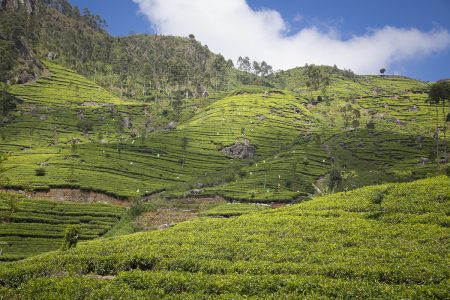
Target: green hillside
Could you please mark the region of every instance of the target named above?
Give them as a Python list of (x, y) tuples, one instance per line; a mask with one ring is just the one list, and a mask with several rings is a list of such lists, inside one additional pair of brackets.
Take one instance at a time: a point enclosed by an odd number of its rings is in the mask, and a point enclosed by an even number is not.
[(0, 193), (0, 238), (2, 253), (0, 257), (0, 261), (18, 260), (45, 252), (57, 250), (61, 247), (65, 228), (70, 224), (81, 224), (81, 232), (80, 239), (83, 240), (93, 239), (103, 235), (116, 223), (120, 220), (124, 212), (124, 207), (97, 203), (93, 204), (49, 201), (41, 199), (37, 200), (32, 200), (12, 194)]
[(303, 203), (274, 210), (265, 210), (230, 219), (201, 218), (186, 222), (169, 229), (83, 243), (77, 248), (63, 253), (53, 252), (10, 264), (0, 266), (2, 297), (6, 299), (42, 299), (51, 297), (74, 298), (163, 298), (204, 299), (209, 297), (234, 298), (251, 297), (269, 299), (290, 298), (294, 299), (341, 298), (361, 298), (448, 299), (450, 262), (448, 258), (450, 177), (441, 176), (408, 183), (373, 186), (317, 198)]
[[(2, 128), (0, 150), (10, 153), (4, 176), (9, 178), (9, 187), (29, 187), (35, 189), (47, 189), (51, 187), (69, 187), (97, 191), (124, 198), (146, 195), (163, 191), (172, 196), (182, 196), (194, 189), (200, 189), (205, 196), (221, 195), (227, 198), (248, 201), (289, 201), (315, 193), (314, 185), (322, 185), (333, 168), (357, 175), (347, 182), (338, 182), (337, 190), (388, 181), (409, 180), (441, 172), (435, 164), (435, 120), (434, 107), (427, 104), (427, 84), (410, 79), (395, 77), (358, 76), (350, 80), (333, 75), (325, 98), (317, 102), (320, 92), (308, 90), (300, 81), (294, 91), (251, 87), (243, 87), (228, 93), (217, 94), (208, 98), (186, 99), (182, 101), (166, 100), (148, 103), (121, 100), (85, 78), (72, 71), (45, 60), (49, 75), (32, 84), (11, 86), (8, 91), (20, 99), (16, 110), (7, 117)], [(246, 140), (255, 148), (254, 157), (246, 159), (235, 159), (223, 153), (223, 149)], [(38, 168), (44, 168), (44, 176), (35, 176)]]
[[(298, 34), (288, 31), (290, 23), (273, 9), (258, 10), (247, 4), (227, 6), (227, 14), (238, 14), (243, 8), (257, 20), (274, 29), (270, 35), (250, 36), (252, 28), (244, 32), (242, 44), (276, 37), (281, 47), (305, 38), (314, 43), (332, 41), (342, 50), (382, 41), (386, 33), (426, 41), (424, 47), (387, 49), (375, 60), (387, 63), (378, 75), (360, 75), (338, 67), (311, 65), (275, 71), (266, 61), (256, 62), (242, 53), (236, 63), (211, 50), (194, 36), (208, 37), (198, 32), (185, 32), (185, 37), (156, 34), (111, 35), (103, 18), (64, 0), (0, 0), (0, 299), (390, 299), (450, 299), (450, 81), (445, 79), (432, 83), (402, 76), (386, 75), (386, 70), (411, 56), (431, 55), (444, 48), (445, 40), (432, 51), (432, 40), (446, 32), (443, 28), (427, 33), (415, 28), (402, 30), (389, 26), (344, 40), (332, 30), (305, 26)], [(150, 18), (147, 10), (164, 10), (162, 4), (134, 2), (143, 18)], [(345, 54), (335, 64), (346, 65), (350, 55)], [(168, 32), (152, 20), (156, 32)], [(297, 58), (293, 54), (292, 63), (313, 57)], [(198, 12), (209, 12), (197, 3)]]
[(2, 56), (0, 63), (0, 82), (29, 83), (45, 75), (46, 71), (41, 59), (49, 58), (80, 73), (114, 93), (124, 98), (151, 101), (169, 97), (176, 99), (185, 95), (198, 97), (206, 90), (222, 91), (240, 81), (253, 82), (257, 77), (234, 69), (232, 60), (225, 60), (222, 55), (212, 53), (207, 46), (196, 40), (194, 36), (184, 37), (138, 34), (132, 34), (128, 36), (111, 36), (106, 29), (107, 25), (102, 17), (92, 14), (86, 7), (80, 14), (80, 8), (65, 0), (3, 0), (0, 5), (0, 52)]

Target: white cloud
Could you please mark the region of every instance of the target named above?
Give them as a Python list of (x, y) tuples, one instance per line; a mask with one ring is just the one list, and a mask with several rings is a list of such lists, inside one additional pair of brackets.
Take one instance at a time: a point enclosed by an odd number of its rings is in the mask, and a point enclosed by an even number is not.
[(382, 28), (371, 30), (363, 35), (355, 36), (345, 40), (341, 39), (338, 31), (332, 30), (324, 32), (315, 27), (304, 28), (293, 34), (289, 30), (289, 25), (277, 11), (268, 9), (254, 10), (243, 0), (132, 0), (140, 6), (140, 12), (147, 16), (158, 34), (188, 36), (191, 32), (203, 43), (208, 45), (211, 50), (235, 61), (240, 56), (248, 56), (252, 59), (266, 61), (273, 65), (275, 69), (287, 69), (307, 63), (330, 65), (336, 65), (341, 68), (348, 68), (358, 73), (377, 73), (381, 67), (389, 68), (390, 64), (434, 54), (447, 49), (450, 45), (450, 35), (448, 31), (441, 29), (428, 32), (423, 32), (413, 28), (407, 29), (386, 26)]

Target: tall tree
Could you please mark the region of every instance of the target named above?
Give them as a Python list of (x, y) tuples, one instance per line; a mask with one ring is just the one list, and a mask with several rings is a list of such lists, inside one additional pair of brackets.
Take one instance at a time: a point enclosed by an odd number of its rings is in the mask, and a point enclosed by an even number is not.
[(11, 110), (16, 108), (16, 100), (14, 96), (9, 93), (8, 92), (8, 86), (5, 84), (0, 84), (1, 89), (0, 92), (0, 116), (6, 116)]
[(259, 63), (260, 62), (254, 61), (252, 63), (252, 70), (253, 74), (257, 75), (257, 76), (261, 74), (261, 67)]
[(237, 65), (239, 70), (244, 71), (249, 73), (251, 70), (252, 66), (250, 60), (250, 59), (248, 56), (244, 58), (240, 57), (238, 58)]
[(267, 62), (263, 61), (262, 61), (260, 65), (260, 68), (261, 72), (260, 72), (262, 77), (266, 77), (272, 74), (273, 72), (273, 68)]
[(442, 104), (442, 128), (444, 135), (444, 159), (446, 163), (448, 161), (447, 148), (447, 141), (446, 137), (447, 125), (448, 122), (446, 114), (445, 104), (447, 101), (450, 105), (450, 80), (446, 79), (447, 80), (441, 80), (433, 84), (430, 89), (429, 93), (429, 97), (427, 101), (435, 105), (436, 121), (436, 159), (438, 163), (440, 159), (439, 148), (439, 134), (440, 130), (439, 121), (439, 104)]
[(319, 66), (312, 65), (308, 65), (305, 67), (306, 85), (307, 87), (312, 89), (313, 90), (317, 90), (322, 87), (322, 88), (328, 86), (330, 83), (330, 79), (328, 75), (324, 72), (323, 72)]

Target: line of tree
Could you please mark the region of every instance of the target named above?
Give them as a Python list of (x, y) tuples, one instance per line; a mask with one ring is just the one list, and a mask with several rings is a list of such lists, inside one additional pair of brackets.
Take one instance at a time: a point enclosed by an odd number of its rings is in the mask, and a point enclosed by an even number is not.
[(101, 29), (106, 29), (107, 25), (106, 21), (101, 16), (92, 14), (88, 8), (83, 8), (82, 14), (78, 6), (73, 6), (66, 0), (43, 0), (43, 4), (50, 8), (52, 8), (64, 15), (77, 20), (82, 21), (89, 26), (94, 29), (100, 30)]
[[(32, 76), (28, 76), (33, 65), (39, 66), (38, 58), (48, 57), (91, 78), (97, 83), (124, 97), (140, 98), (144, 100), (154, 100), (162, 97), (175, 99), (192, 96), (200, 96), (210, 89), (219, 91), (229, 89), (231, 81), (234, 77), (233, 62), (211, 52), (191, 35), (186, 38), (156, 35), (133, 35), (125, 37), (112, 37), (104, 30), (106, 23), (100, 16), (92, 14), (87, 8), (81, 14), (78, 7), (72, 5), (66, 0), (45, 0), (37, 2), (27, 0), (23, 3), (18, 0), (3, 0), (13, 4), (0, 7), (0, 53), (2, 57), (0, 64), (0, 82), (21, 83), (36, 79), (41, 66), (32, 71)], [(22, 49), (26, 49), (33, 57), (26, 59)], [(22, 41), (23, 47), (17, 47), (18, 41)]]
[(255, 60), (251, 61), (249, 57), (248, 56), (244, 57), (240, 56), (237, 61), (237, 69), (244, 72), (251, 73), (255, 75), (263, 77), (267, 77), (273, 74), (273, 67), (266, 62), (264, 61), (259, 62)]

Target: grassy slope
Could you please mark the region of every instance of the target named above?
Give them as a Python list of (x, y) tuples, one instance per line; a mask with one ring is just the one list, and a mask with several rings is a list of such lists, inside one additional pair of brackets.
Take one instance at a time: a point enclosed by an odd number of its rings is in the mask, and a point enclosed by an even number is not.
[[(0, 242), (4, 242), (8, 245), (2, 245), (3, 253), (0, 257), (0, 261), (12, 260), (16, 260), (46, 252), (56, 250), (61, 246), (65, 229), (68, 224), (81, 224), (82, 233), (79, 239), (86, 240), (96, 238), (105, 234), (121, 218), (124, 213), (124, 207), (97, 203), (95, 204), (88, 204), (42, 200), (33, 200), (21, 197), (12, 194), (0, 193)], [(15, 198), (17, 205), (17, 210), (11, 213), (9, 203), (11, 198)]]
[[(35, 85), (13, 86), (12, 92), (25, 100), (14, 114), (15, 120), (5, 125), (2, 135), (2, 150), (12, 152), (8, 161), (10, 169), (6, 174), (11, 180), (10, 185), (23, 186), (29, 183), (35, 187), (62, 186), (80, 187), (108, 192), (117, 196), (128, 197), (158, 190), (177, 181), (175, 174), (180, 167), (178, 149), (167, 155), (168, 149), (173, 148), (171, 137), (163, 133), (146, 143), (145, 138), (148, 134), (143, 132), (144, 122), (150, 121), (149, 131), (168, 123), (168, 119), (154, 120), (166, 108), (162, 104), (147, 105), (135, 102), (124, 102), (108, 93), (93, 83), (74, 73), (51, 63), (46, 63), (52, 74), (51, 78), (39, 80)], [(38, 177), (34, 176), (34, 169), (44, 162), (48, 163), (46, 176)], [(74, 137), (81, 141), (73, 154), (69, 142)], [(189, 154), (195, 160), (202, 160), (203, 152)], [(81, 128), (82, 124), (91, 124), (87, 133), (83, 133)], [(128, 118), (133, 125), (123, 127), (123, 120)], [(55, 126), (57, 132), (59, 144), (54, 146)]]
[[(158, 104), (147, 105), (136, 103), (123, 103), (82, 77), (51, 63), (46, 63), (53, 75), (32, 85), (13, 87), (12, 92), (25, 100), (15, 115), (15, 120), (4, 127), (2, 149), (13, 153), (8, 162), (10, 169), (6, 174), (11, 180), (11, 185), (20, 186), (30, 183), (35, 187), (58, 186), (73, 186), (105, 191), (120, 196), (130, 196), (149, 193), (173, 186), (176, 191), (184, 191), (199, 182), (207, 181), (204, 174), (215, 176), (225, 166), (230, 166), (234, 177), (243, 162), (233, 162), (218, 151), (218, 145), (225, 146), (234, 143), (237, 138), (248, 137), (258, 148), (258, 157), (262, 159), (272, 154), (273, 147), (277, 151), (290, 144), (298, 134), (297, 129), (305, 126), (292, 127), (295, 106), (301, 111), (297, 118), (308, 118), (308, 112), (289, 94), (283, 95), (277, 94), (267, 97), (261, 94), (236, 96), (217, 101), (203, 110), (198, 107), (209, 101), (192, 100), (185, 104), (183, 112), (196, 111), (195, 117), (179, 126), (178, 130), (152, 133), (142, 133), (143, 122), (156, 118)], [(34, 177), (34, 168), (47, 161), (46, 176)], [(122, 132), (118, 131), (120, 120), (130, 117), (133, 125)], [(279, 170), (269, 170), (267, 186), (276, 185), (274, 178), (278, 176)], [(73, 136), (80, 140), (75, 153), (71, 153), (71, 147), (68, 143)], [(84, 123), (91, 123), (89, 134), (82, 134), (80, 127)], [(326, 170), (319, 168), (304, 176), (311, 178)], [(269, 120), (258, 122), (256, 116), (265, 113)], [(298, 193), (287, 190), (283, 198), (290, 197)], [(248, 197), (248, 193), (237, 187), (241, 197)], [(59, 144), (53, 145), (56, 126)], [(319, 156), (324, 154), (319, 147), (312, 147)], [(271, 107), (276, 109), (276, 115), (269, 116)], [(186, 148), (183, 147), (183, 139), (187, 139)], [(278, 116), (285, 111), (286, 117)], [(94, 106), (83, 106), (87, 102)], [(283, 139), (281, 144), (275, 138)], [(305, 190), (311, 190), (309, 183)], [(242, 134), (241, 129), (247, 130)]]
[[(47, 61), (52, 76), (31, 85), (12, 86), (12, 92), (25, 101), (15, 113), (15, 119), (2, 127), (1, 151), (12, 151), (6, 174), (12, 186), (55, 187), (66, 186), (97, 190), (124, 197), (148, 194), (166, 189), (170, 195), (182, 195), (187, 191), (202, 184), (205, 195), (218, 194), (230, 198), (251, 201), (291, 201), (299, 196), (315, 193), (311, 183), (330, 171), (333, 156), (337, 165), (355, 171), (357, 176), (350, 185), (359, 186), (387, 181), (413, 179), (436, 173), (433, 164), (419, 165), (419, 158), (433, 156), (434, 109), (425, 104), (427, 84), (410, 79), (397, 77), (360, 76), (350, 81), (335, 75), (327, 92), (333, 101), (310, 105), (304, 104), (321, 93), (309, 91), (296, 80), (288, 84), (295, 92), (274, 90), (267, 96), (262, 87), (250, 87), (214, 98), (184, 100), (179, 115), (168, 101), (147, 103), (122, 101), (83, 77)], [(219, 149), (245, 137), (257, 147), (257, 157), (247, 161), (233, 160), (220, 153)], [(359, 112), (358, 125), (344, 126), (345, 113), (341, 111), (347, 104)], [(168, 122), (177, 119), (182, 120), (175, 131), (162, 130)], [(35, 176), (34, 170), (46, 161), (46, 176)], [(74, 136), (81, 141), (73, 154), (69, 142)], [(364, 128), (369, 121), (375, 122), (375, 129), (370, 131)], [(59, 144), (53, 145), (56, 128)], [(408, 111), (416, 104), (417, 110)]]
[[(55, 252), (2, 266), (0, 274), (4, 297), (11, 299), (20, 298), (45, 298), (54, 295), (70, 298), (80, 297), (105, 298), (121, 295), (128, 298), (160, 298), (164, 296), (190, 298), (255, 296), (263, 298), (312, 298), (449, 298), (449, 224), (450, 177), (442, 176), (409, 183), (393, 184), (366, 187), (349, 192), (317, 198), (307, 202), (275, 210), (265, 210), (230, 219), (201, 218), (179, 224), (167, 230), (142, 233), (105, 240), (89, 242), (64, 253)], [(381, 208), (370, 200), (379, 192), (385, 193)]]
[[(357, 176), (347, 185), (360, 186), (390, 181), (414, 179), (435, 174), (437, 166), (431, 163), (420, 165), (420, 157), (428, 157), (433, 162), (435, 144), (433, 139), (435, 119), (434, 108), (425, 103), (427, 84), (407, 78), (397, 77), (358, 76), (353, 80), (347, 80), (334, 76), (327, 93), (332, 101), (306, 106), (309, 113), (307, 118), (294, 118), (290, 126), (297, 129), (297, 135), (281, 149), (276, 146), (272, 149), (273, 155), (263, 160), (272, 164), (271, 169), (278, 172), (270, 172), (265, 176), (266, 171), (263, 164), (259, 163), (245, 168), (249, 174), (256, 174), (260, 176), (248, 177), (214, 189), (237, 198), (250, 198), (251, 193), (255, 193), (259, 202), (267, 195), (269, 199), (289, 199), (289, 194), (275, 191), (277, 184), (281, 184), (281, 190), (290, 190), (292, 195), (298, 196), (302, 192), (311, 192), (312, 179), (322, 172), (328, 172), (331, 167), (330, 157), (334, 158), (337, 166), (343, 169), (354, 171)], [(309, 91), (296, 80), (297, 85), (290, 86), (296, 93), (295, 104), (306, 103), (322, 93)], [(350, 125), (345, 126), (345, 113), (343, 108), (350, 105), (352, 111), (348, 113)], [(269, 189), (276, 192), (272, 194), (262, 188), (265, 181), (269, 181)], [(375, 129), (369, 131), (365, 127), (368, 122), (375, 123)], [(284, 118), (279, 118), (287, 124), (292, 121), (289, 114)], [(305, 157), (311, 162), (308, 166), (302, 165)], [(313, 176), (304, 178), (304, 173), (312, 173)], [(355, 117), (353, 111), (357, 111), (359, 116)], [(352, 124), (354, 120), (358, 121), (357, 125)], [(441, 150), (445, 142), (441, 141)], [(300, 193), (295, 194), (298, 189)]]
[[(252, 161), (246, 162), (231, 160), (231, 164), (235, 164), (241, 171), (239, 176), (232, 176), (228, 179), (229, 183), (218, 187), (207, 188), (207, 192), (216, 193), (237, 199), (249, 199), (252, 193), (257, 201), (288, 199), (295, 198), (300, 192), (304, 193), (311, 192), (311, 182), (322, 174), (326, 172), (327, 168), (321, 161), (326, 158), (326, 154), (320, 145), (308, 142), (297, 144), (300, 134), (305, 133), (308, 129), (306, 124), (315, 118), (297, 101), (292, 93), (285, 91), (266, 95), (258, 93), (230, 96), (213, 103), (182, 126), (180, 132), (195, 142), (199, 142), (212, 152), (216, 152), (222, 147), (231, 145), (241, 139), (248, 139), (256, 148), (256, 156)], [(300, 165), (294, 175), (290, 165), (293, 159), (300, 161), (307, 156), (311, 159), (308, 170), (301, 170)], [(221, 178), (221, 174), (213, 174), (208, 178), (197, 180), (206, 184), (217, 184), (215, 178)], [(292, 178), (291, 188), (287, 188), (284, 183), (287, 178)], [(257, 118), (263, 116), (263, 120)]]

